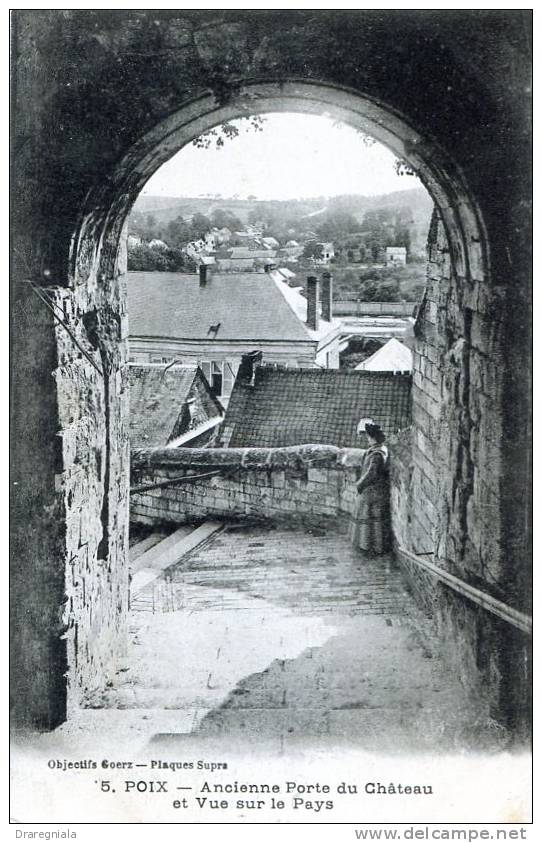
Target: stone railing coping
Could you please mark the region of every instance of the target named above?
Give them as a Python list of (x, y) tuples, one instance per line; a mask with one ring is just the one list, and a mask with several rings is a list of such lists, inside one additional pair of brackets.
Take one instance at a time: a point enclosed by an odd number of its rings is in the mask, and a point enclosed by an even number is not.
[(280, 448), (192, 448), (142, 449), (134, 450), (131, 455), (131, 469), (151, 469), (159, 466), (176, 468), (202, 466), (218, 468), (223, 466), (244, 469), (255, 469), (280, 470), (285, 468), (316, 467), (357, 467), (361, 465), (365, 451), (357, 448), (340, 448), (330, 445), (307, 444)]

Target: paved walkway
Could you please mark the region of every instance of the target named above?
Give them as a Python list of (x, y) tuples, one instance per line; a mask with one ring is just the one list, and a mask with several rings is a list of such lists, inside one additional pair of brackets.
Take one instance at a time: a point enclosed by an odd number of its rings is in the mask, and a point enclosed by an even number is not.
[[(390, 561), (361, 559), (342, 535), (252, 526), (218, 533), (142, 590), (133, 605), (126, 663), (119, 665), (116, 684), (94, 698), (92, 708), (76, 711), (58, 730), (21, 740), (13, 759), (14, 816), (21, 821), (188, 822), (361, 822), (523, 821), (528, 819), (530, 757), (494, 752), (505, 747), (504, 738), (485, 716), (483, 706), (470, 702), (443, 661), (427, 620), (418, 612), (399, 571)], [(289, 796), (280, 815), (267, 804), (260, 812), (229, 797), (228, 810), (198, 807), (204, 783), (278, 783), (283, 790), (289, 780), (302, 783), (325, 782), (335, 791), (333, 810), (316, 812), (313, 801), (294, 804)], [(367, 796), (365, 782), (430, 784), (435, 796)], [(125, 792), (125, 781), (166, 781), (167, 793)], [(93, 759), (95, 769), (50, 770), (51, 759), (80, 762)], [(356, 783), (358, 795), (338, 796), (338, 783)], [(175, 810), (173, 800), (188, 797), (184, 809)], [(100, 792), (101, 780), (110, 782), (112, 790)]]
[(366, 560), (354, 551), (345, 535), (262, 526), (241, 527), (224, 530), (144, 589), (133, 603), (128, 659), (117, 684), (94, 702), (96, 723), (116, 709), (119, 727), (157, 743), (178, 740), (217, 746), (256, 745), (283, 752), (288, 745), (346, 745), (379, 752), (454, 751), (475, 746), (489, 748), (500, 736), (487, 727), (484, 709), (473, 705), (443, 663), (428, 622), (418, 610), (400, 571), (391, 560)]

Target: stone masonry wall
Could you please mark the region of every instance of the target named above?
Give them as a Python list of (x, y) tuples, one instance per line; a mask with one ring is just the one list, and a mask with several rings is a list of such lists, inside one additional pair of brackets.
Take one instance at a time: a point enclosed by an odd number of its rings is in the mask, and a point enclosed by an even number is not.
[(18, 290), (18, 302), (12, 323), (12, 351), (17, 349), (17, 374), (11, 381), (10, 425), (25, 433), (25, 452), (16, 456), (12, 450), (11, 477), (11, 546), (10, 585), (11, 616), (10, 629), (10, 685), (13, 720), (18, 724), (30, 722), (42, 728), (60, 722), (66, 709), (66, 691), (64, 675), (67, 669), (66, 643), (62, 638), (64, 629), (62, 615), (65, 596), (64, 533), (65, 504), (63, 496), (56, 494), (55, 475), (61, 465), (57, 439), (58, 417), (52, 373), (57, 367), (56, 337), (52, 315), (39, 301), (28, 285), (21, 285)]
[[(81, 252), (76, 266), (68, 261), (83, 193), (71, 156), (75, 152), (84, 169), (89, 167), (89, 137), (75, 142), (68, 121), (59, 117), (63, 92), (70, 98), (70, 86), (60, 79), (60, 66), (72, 51), (66, 46), (56, 52), (52, 45), (66, 19), (56, 14), (12, 20), (14, 109), (12, 126), (14, 153), (12, 300), (11, 465), (12, 486), (11, 555), (11, 681), (13, 726), (53, 729), (97, 687), (102, 687), (113, 674), (123, 643), (128, 594), (126, 551), (128, 518), (127, 370), (125, 293), (118, 278), (125, 268), (121, 260), (100, 266), (101, 243), (99, 235), (93, 252)], [(29, 283), (30, 279), (49, 304), (38, 297)]]
[[(503, 374), (506, 369), (505, 313), (501, 290), (490, 287), (485, 278), (463, 277), (451, 269), (449, 242), (439, 215), (435, 212), (429, 233), (427, 286), (415, 327), (411, 446), (397, 450), (395, 468), (392, 472), (392, 501), (396, 541), (410, 552), (427, 558), (469, 583), (520, 610), (525, 608), (526, 593), (520, 586), (527, 559), (507, 553), (507, 535), (510, 525), (510, 514), (503, 505), (503, 460), (508, 445), (505, 429)], [(466, 684), (490, 687), (495, 715), (505, 720), (512, 708), (521, 720), (525, 709), (520, 696), (527, 693), (525, 665), (528, 661), (528, 642), (451, 592), (403, 557), (402, 562), (422, 603), (432, 613), (454, 665)], [(515, 688), (516, 703), (511, 705), (511, 687)]]
[(82, 289), (51, 291), (72, 332), (95, 363), (100, 372), (81, 354), (64, 327), (57, 325), (58, 368), (53, 372), (60, 408), (57, 436), (62, 454), (62, 466), (55, 478), (56, 493), (62, 498), (65, 511), (65, 597), (63, 621), (69, 669), (67, 705), (68, 711), (80, 704), (114, 675), (124, 648), (124, 629), (128, 606), (128, 573), (126, 557), (128, 526), (128, 500), (125, 482), (129, 461), (127, 417), (128, 403), (127, 326), (118, 283), (101, 284), (92, 300)]
[[(121, 314), (119, 285), (102, 285), (93, 297), (86, 289), (41, 288), (41, 293), (65, 325), (60, 324), (27, 283), (13, 339), (20, 363), (13, 394), (14, 411), (25, 416), (20, 423), (35, 425), (34, 443), (13, 466), (14, 494), (12, 532), (16, 563), (12, 570), (13, 619), (12, 682), (14, 722), (51, 729), (114, 674), (123, 647), (128, 588), (125, 546), (127, 542), (128, 502), (124, 479), (128, 470), (129, 455), (126, 422), (127, 400), (127, 368), (119, 369), (126, 357), (125, 324)], [(46, 415), (40, 419), (33, 417), (37, 399), (26, 383), (31, 375), (51, 393)], [(30, 513), (39, 519), (40, 529), (29, 528)], [(57, 685), (50, 683), (51, 674), (61, 677)], [(15, 596), (24, 592), (24, 601)]]
[(137, 523), (154, 525), (158, 522), (183, 523), (205, 518), (214, 519), (241, 517), (269, 518), (320, 526), (328, 524), (345, 530), (358, 498), (354, 485), (364, 453), (362, 449), (341, 449), (331, 446), (309, 445), (272, 449), (180, 449), (137, 451), (132, 457), (132, 486), (149, 485), (171, 478), (220, 470), (220, 475), (196, 481), (151, 490), (131, 495), (130, 519)]

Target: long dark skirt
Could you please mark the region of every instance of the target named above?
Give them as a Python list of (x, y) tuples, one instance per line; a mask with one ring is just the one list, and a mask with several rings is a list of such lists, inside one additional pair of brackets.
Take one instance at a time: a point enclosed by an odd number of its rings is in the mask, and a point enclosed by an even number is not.
[(359, 496), (357, 507), (352, 521), (350, 535), (353, 545), (360, 550), (368, 554), (379, 555), (387, 553), (391, 547), (390, 513), (389, 500), (389, 487), (386, 480), (381, 480), (366, 487)]

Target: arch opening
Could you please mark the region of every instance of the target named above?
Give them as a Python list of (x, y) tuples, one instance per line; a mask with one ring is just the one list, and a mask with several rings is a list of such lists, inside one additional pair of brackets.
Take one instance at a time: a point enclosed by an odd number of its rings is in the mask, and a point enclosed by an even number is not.
[[(153, 174), (184, 146), (219, 124), (250, 114), (285, 112), (325, 115), (362, 131), (384, 145), (414, 170), (435, 202), (440, 216), (435, 221), (431, 248), (438, 253), (439, 274), (443, 263), (448, 266), (449, 277), (444, 279), (445, 286), (452, 286), (452, 276), (461, 284), (487, 280), (489, 276), (484, 234), (477, 210), (458, 169), (431, 140), (418, 134), (401, 116), (377, 103), (350, 92), (317, 84), (294, 81), (281, 84), (249, 84), (226, 105), (218, 105), (212, 96), (201, 97), (168, 117), (138, 142), (115, 170), (108, 181), (89, 196), (73, 240), (71, 276), (76, 287), (87, 284), (99, 290), (102, 284), (115, 287), (126, 269), (122, 241), (126, 220), (134, 201)], [(399, 474), (395, 481), (394, 515), (396, 539), (408, 549), (447, 557), (457, 539), (440, 526), (440, 540), (431, 524), (412, 529), (405, 527), (421, 507), (418, 498), (429, 468), (416, 472), (416, 458), (419, 467), (427, 457), (427, 434), (416, 425), (403, 439), (419, 453), (414, 458), (414, 479), (407, 490), (400, 488), (412, 467)], [(457, 359), (451, 350), (451, 373), (440, 361), (426, 362), (428, 337), (424, 336), (415, 353), (415, 367), (433, 367), (437, 372), (432, 378), (415, 374), (412, 399), (414, 416), (429, 412), (433, 415), (429, 426), (434, 433), (436, 418), (452, 409), (458, 419), (458, 429), (438, 447), (432, 443), (430, 457), (435, 480), (446, 447), (451, 448), (451, 438), (460, 431), (465, 408), (456, 404)], [(472, 462), (458, 435), (457, 456), (465, 464), (446, 492), (443, 507), (449, 506), (450, 495), (459, 509), (457, 520), (464, 523), (472, 488)], [(112, 483), (107, 468), (119, 445), (107, 431), (106, 483)], [(110, 520), (111, 503), (106, 489), (102, 510), (104, 525)], [(433, 312), (427, 317), (429, 335), (437, 330), (438, 317)], [(127, 410), (119, 407), (111, 413), (118, 412), (119, 424), (126, 426)], [(127, 359), (125, 349), (117, 358), (110, 373)], [(443, 383), (448, 396), (444, 401), (435, 394)], [(431, 507), (430, 492), (424, 490), (424, 507)], [(445, 339), (450, 346), (458, 342), (458, 336)], [(446, 298), (449, 293), (438, 290), (434, 295)], [(121, 309), (125, 309), (124, 294), (120, 289)], [(439, 348), (440, 359), (451, 349)], [(106, 405), (113, 393), (110, 388), (105, 397)], [(435, 522), (446, 518), (441, 513), (434, 517)], [(468, 369), (469, 363), (461, 359), (460, 364)], [(462, 497), (457, 497), (457, 487), (462, 489)], [(403, 500), (397, 498), (398, 492), (404, 492)]]
[[(108, 183), (89, 196), (73, 241), (72, 278), (76, 286), (87, 282), (99, 286), (105, 280), (113, 285), (124, 272), (121, 238), (129, 211), (146, 183), (157, 170), (183, 147), (217, 125), (246, 115), (285, 112), (325, 115), (362, 131), (384, 145), (414, 170), (435, 202), (439, 213), (431, 247), (438, 252), (437, 263), (447, 263), (449, 274), (462, 284), (487, 280), (489, 276), (485, 238), (479, 214), (458, 169), (432, 140), (421, 136), (401, 115), (355, 93), (312, 83), (292, 81), (281, 84), (249, 84), (226, 105), (218, 105), (212, 96), (201, 97), (168, 117), (138, 142), (115, 170)], [(457, 388), (450, 383), (446, 400), (442, 401), (435, 393), (446, 380), (446, 370), (440, 371), (440, 361), (421, 362), (429, 352), (420, 345), (417, 351), (418, 366), (433, 366), (438, 372), (432, 378), (423, 376), (413, 387), (414, 414), (427, 411), (428, 403), (432, 414), (431, 429), (435, 428), (436, 418), (454, 405)], [(447, 557), (455, 536), (441, 549), (432, 526), (424, 525), (415, 531), (397, 527), (397, 539), (411, 550)], [(472, 483), (472, 464), (463, 446), (458, 447), (466, 466), (461, 475), (449, 484), (455, 498), (457, 485), (463, 489), (463, 496), (459, 501), (458, 521), (465, 520)], [(417, 499), (424, 474), (421, 470), (404, 496), (408, 506), (395, 498), (395, 517), (400, 524), (412, 522), (412, 514), (419, 506)], [(406, 435), (419, 451), (418, 463), (428, 458), (424, 452), (427, 431), (416, 429)], [(445, 447), (451, 447), (447, 438), (439, 455), (431, 443), (435, 476)], [(429, 333), (437, 330), (437, 317), (431, 312)], [(407, 470), (396, 479), (396, 495), (404, 481)], [(464, 415), (464, 407), (454, 406), (457, 417)], [(425, 491), (425, 506), (431, 506), (430, 492)], [(458, 341), (455, 336), (446, 338), (451, 346)], [(449, 378), (458, 378), (457, 372), (451, 372)], [(440, 348), (439, 355), (450, 351)], [(452, 357), (452, 369), (458, 361)]]
[(227, 105), (218, 105), (213, 95), (202, 96), (169, 116), (137, 142), (111, 175), (106, 185), (101, 185), (91, 192), (82, 211), (73, 237), (70, 258), (70, 281), (78, 283), (91, 278), (112, 277), (115, 271), (121, 232), (134, 201), (153, 174), (185, 145), (221, 123), (255, 113), (294, 112), (329, 116), (364, 132), (388, 148), (415, 171), (438, 207), (447, 234), (454, 271), (463, 278), (487, 279), (489, 272), (486, 239), (480, 214), (457, 167), (431, 138), (422, 135), (395, 111), (356, 93), (317, 83), (291, 81), (282, 83), (248, 84)]

